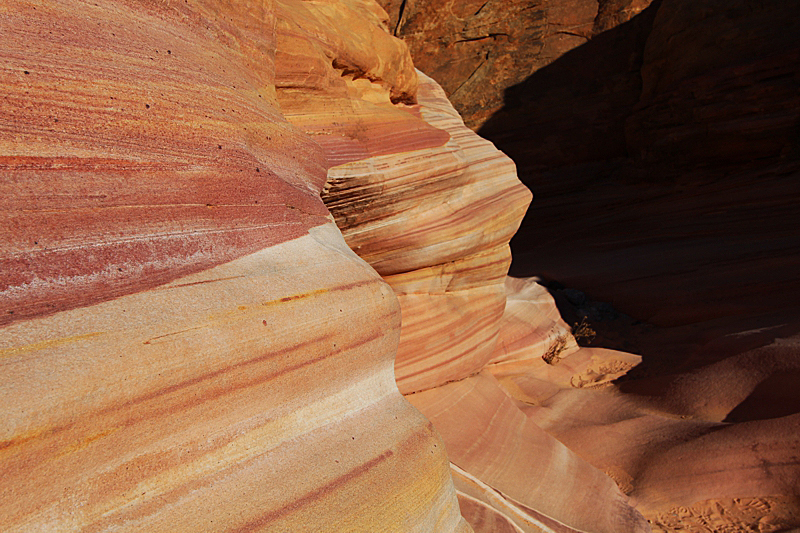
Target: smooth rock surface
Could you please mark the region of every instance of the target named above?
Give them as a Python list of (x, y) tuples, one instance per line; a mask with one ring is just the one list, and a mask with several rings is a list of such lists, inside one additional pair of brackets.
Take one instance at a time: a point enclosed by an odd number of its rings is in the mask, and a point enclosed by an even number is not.
[[(551, 369), (541, 356), (555, 344), (564, 356), (578, 349), (567, 325), (559, 317), (552, 300), (541, 287), (531, 281), (506, 279), (509, 258), (507, 243), (531, 196), (517, 181), (513, 164), (492, 146), (465, 127), (439, 87), (424, 75), (419, 75), (418, 114), (428, 122), (450, 133), (447, 144), (394, 155), (381, 155), (332, 167), (323, 196), (350, 246), (380, 272), (399, 297), (403, 318), (395, 370), (398, 386), (441, 433), (455, 470), (481, 489), (458, 488), (462, 511), (478, 531), (494, 528), (529, 531), (648, 531), (648, 525), (609, 476), (586, 462), (528, 420), (515, 399), (488, 370), (532, 361)], [(629, 365), (610, 369), (595, 363), (590, 351), (553, 371), (568, 370), (558, 383), (566, 386), (604, 383), (623, 373), (639, 359), (624, 353)], [(594, 506), (574, 505), (591, 496)]]
[[(330, 164), (343, 153), (315, 140), (318, 131), (341, 134), (325, 120), (346, 115), (352, 124), (369, 114), (375, 132), (392, 132), (397, 122), (414, 125), (397, 144), (387, 145), (370, 132), (359, 145), (346, 131), (342, 138), (362, 150), (343, 157), (351, 161), (369, 153), (444, 144), (448, 136), (391, 102), (413, 101), (417, 80), (404, 46), (383, 30), (380, 7), (364, 2), (78, 2), (13, 2), (0, 8), (3, 99), (0, 103), (4, 135), (0, 136), (2, 297), (0, 401), (4, 423), (0, 440), (0, 522), (4, 531), (232, 531), (470, 531), (460, 514), (442, 441), (428, 421), (403, 399), (394, 383), (393, 364), (400, 328), (400, 309), (390, 286), (348, 248), (319, 196)], [(331, 106), (319, 129), (297, 127), (326, 101), (304, 86), (308, 99), (282, 111), (283, 90), (299, 78), (317, 83)], [(356, 69), (381, 90), (389, 119), (362, 110), (361, 81), (346, 82), (341, 73)], [(344, 41), (336, 30), (354, 24), (362, 41)]]
[[(472, 377), (408, 396), (409, 400), (428, 417), (443, 435), (451, 461), (503, 495), (504, 499), (516, 508), (536, 510), (524, 513), (527, 519), (554, 525), (556, 531), (645, 531), (649, 529), (643, 518), (628, 505), (627, 499), (610, 478), (572, 453), (562, 444), (531, 422), (516, 405), (514, 401), (487, 371)], [(589, 500), (592, 505), (574, 505)]]

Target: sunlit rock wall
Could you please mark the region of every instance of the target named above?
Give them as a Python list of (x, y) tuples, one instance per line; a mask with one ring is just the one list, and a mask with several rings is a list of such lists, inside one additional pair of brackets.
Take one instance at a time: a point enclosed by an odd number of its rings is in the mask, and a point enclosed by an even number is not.
[[(578, 350), (567, 325), (560, 319), (551, 298), (534, 282), (505, 278), (510, 258), (507, 243), (515, 231), (531, 197), (518, 181), (513, 163), (490, 144), (465, 127), (437, 84), (421, 74), (416, 111), (425, 121), (450, 133), (450, 139), (443, 145), (377, 156), (332, 167), (323, 196), (350, 246), (380, 272), (399, 297), (403, 317), (399, 350), (395, 368), (398, 387), (441, 433), (451, 462), (462, 511), (477, 531), (587, 531), (598, 532), (649, 531), (648, 526), (613, 480), (528, 420), (517, 401), (507, 390), (518, 379), (545, 380), (550, 368), (541, 355), (561, 340), (563, 357)], [(559, 383), (599, 382), (613, 378), (590, 371), (600, 358), (584, 352), (550, 372)]]
[(450, 134), (446, 142), (440, 146), (371, 158), (333, 167), (324, 196), (350, 246), (379, 272), (398, 294), (403, 312), (403, 328), (396, 366), (396, 376), (401, 392), (408, 393), (429, 388), (449, 380), (464, 378), (480, 370), (491, 357), (505, 303), (504, 281), (510, 259), (508, 244), (530, 200), (530, 192), (517, 180), (513, 163), (486, 141), (466, 129), (437, 84), (423, 75), (420, 82), (418, 112), (426, 122)]
[[(365, 80), (345, 84), (341, 75), (368, 63), (369, 82), (381, 85), (389, 114), (419, 130), (398, 141), (417, 148), (446, 142), (446, 136), (391, 103), (414, 101), (416, 78), (404, 48), (385, 33), (370, 4), (338, 2), (84, 1), (8, 1), (1, 7), (0, 210), (0, 410), (3, 422), (0, 438), (0, 525), (8, 532), (58, 531), (239, 532), (270, 531), (468, 531), (459, 511), (442, 440), (427, 421), (398, 394), (392, 369), (401, 322), (397, 299), (387, 284), (347, 247), (319, 197), (330, 161), (365, 157), (357, 143), (326, 143), (322, 136), (336, 137), (339, 118), (363, 116), (358, 91)], [(363, 42), (345, 44), (336, 30), (350, 26)], [(330, 114), (318, 119), (319, 130), (302, 116), (322, 108)], [(378, 132), (398, 129), (374, 118)], [(371, 123), (360, 134), (372, 139)], [(291, 106), (290, 87), (299, 87)]]

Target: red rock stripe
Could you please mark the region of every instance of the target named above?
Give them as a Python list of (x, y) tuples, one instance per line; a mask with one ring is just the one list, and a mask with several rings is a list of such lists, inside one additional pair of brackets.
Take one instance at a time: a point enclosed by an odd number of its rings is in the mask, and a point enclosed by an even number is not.
[[(190, 387), (222, 376), (236, 370), (261, 363), (302, 349), (312, 345), (322, 343), (334, 337), (332, 332), (311, 339), (243, 361), (238, 362), (218, 370), (197, 376), (191, 379), (139, 396), (120, 404), (109, 406), (96, 412), (95, 415), (105, 415), (127, 409)], [(127, 420), (121, 425), (128, 426), (141, 420), (165, 413), (174, 413), (239, 390), (254, 386), (323, 360), (334, 355), (373, 341), (385, 334), (383, 331), (377, 330), (366, 337), (353, 339), (350, 343), (327, 349), (325, 355), (285, 367), (266, 376), (261, 376), (234, 386), (228, 386), (221, 390), (194, 397), (192, 401), (170, 406), (153, 413), (138, 416)], [(261, 304), (267, 306), (299, 299), (324, 292), (336, 292), (383, 282), (381, 280), (371, 279), (289, 297), (268, 301)], [(17, 437), (0, 442), (0, 450), (18, 446), (35, 438), (52, 436), (70, 429), (76, 424), (72, 423), (47, 429), (31, 436)], [(395, 315), (380, 317), (389, 322)], [(174, 332), (161, 337), (179, 333)]]
[(271, 511), (240, 527), (228, 530), (229, 533), (252, 533), (268, 527), (270, 523), (301, 508), (302, 507), (331, 493), (348, 482), (359, 477), (394, 455), (393, 450), (387, 450), (378, 456), (352, 469), (345, 474), (293, 501), (282, 508)]
[(327, 219), (320, 217), (310, 223), (285, 224), (269, 227), (221, 230), (213, 233), (142, 238), (135, 241), (104, 244), (88, 250), (80, 248), (12, 258), (0, 259), (0, 269), (4, 274), (2, 305), (0, 309), (0, 326), (17, 320), (39, 316), (98, 303), (128, 294), (151, 289), (192, 273), (207, 269), (268, 247), (306, 234), (309, 227), (326, 223)]

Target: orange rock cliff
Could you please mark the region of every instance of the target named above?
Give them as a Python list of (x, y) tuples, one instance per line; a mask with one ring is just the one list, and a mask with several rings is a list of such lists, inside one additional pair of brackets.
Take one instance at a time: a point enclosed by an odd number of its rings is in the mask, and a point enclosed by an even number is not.
[[(467, 124), (515, 160), (520, 179), (537, 194), (512, 242), (512, 275), (541, 277), (557, 300), (564, 319), (585, 334), (598, 333), (590, 348), (577, 349), (558, 328), (541, 337), (551, 320), (541, 287), (510, 279), (495, 355), (485, 368), (529, 421), (614, 480), (656, 532), (796, 531), (800, 524), (800, 333), (799, 232), (800, 160), (798, 129), (800, 20), (792, 3), (742, 0), (379, 0), (392, 17), (392, 31), (407, 42), (417, 67), (439, 81)], [(487, 408), (487, 381), (470, 378), (410, 397), (434, 423), (447, 441), (451, 460), (460, 467), (469, 464), (464, 454), (477, 455), (511, 418), (492, 417), (481, 442), (468, 424), (444, 423), (442, 415), (461, 411), (461, 421)], [(484, 515), (472, 527), (485, 532), (501, 527)], [(509, 488), (483, 471), (481, 478), (510, 498)], [(641, 353), (640, 363), (635, 356), (607, 349), (612, 347)], [(481, 403), (468, 404), (466, 394), (481, 394)], [(549, 483), (549, 497), (560, 490)]]
[(404, 46), (383, 31), (381, 9), (369, 2), (77, 1), (5, 2), (0, 19), (3, 94), (0, 144), (2, 183), (2, 325), (0, 330), (2, 435), (0, 439), (0, 530), (11, 532), (54, 531), (242, 532), (269, 531), (469, 531), (459, 509), (443, 443), (429, 422), (401, 396), (394, 382), (393, 365), (400, 329), (400, 307), (389, 285), (347, 246), (320, 197), (330, 165), (441, 147), (450, 136), (418, 118), (416, 75)]
[[(698, 406), (705, 418), (693, 421), (624, 396), (612, 382), (639, 363), (640, 356), (606, 349), (579, 347), (548, 293), (533, 279), (509, 279), (510, 243), (532, 198), (509, 158), (466, 127), (438, 83), (415, 69), (405, 43), (392, 36), (387, 12), (370, 0), (13, 0), (0, 7), (0, 129), (0, 365), (0, 477), (0, 530), (12, 532), (531, 532), (631, 533), (674, 530), (690, 523), (784, 531), (794, 525), (800, 511), (791, 498), (798, 478), (787, 458), (797, 450), (798, 418), (759, 426), (766, 439), (756, 453), (746, 426), (723, 426), (713, 404)], [(704, 448), (716, 450), (713, 462), (702, 460)], [(762, 470), (742, 481), (759, 458)], [(740, 371), (721, 363), (720, 373)], [(670, 466), (685, 464), (686, 477)]]

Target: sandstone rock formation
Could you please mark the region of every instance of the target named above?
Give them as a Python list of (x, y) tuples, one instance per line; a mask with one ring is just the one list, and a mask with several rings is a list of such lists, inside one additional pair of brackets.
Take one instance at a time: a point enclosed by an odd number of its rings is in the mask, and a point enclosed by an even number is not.
[[(76, 2), (15, 1), (4, 5), (0, 21), (3, 94), (0, 144), (2, 183), (2, 324), (0, 332), (2, 433), (0, 440), (0, 522), (4, 531), (469, 531), (460, 515), (442, 441), (430, 425), (396, 390), (392, 365), (400, 327), (399, 306), (389, 286), (346, 246), (319, 196), (330, 160), (363, 158), (366, 153), (441, 145), (448, 137), (390, 102), (412, 101), (417, 79), (404, 48), (380, 28), (380, 9), (363, 2)], [(360, 87), (380, 85), (386, 113), (365, 126)], [(342, 115), (354, 126), (333, 143), (319, 142), (317, 134), (337, 135)], [(346, 41), (335, 29), (356, 23), (362, 42)], [(394, 144), (381, 142), (378, 133), (393, 132), (409, 124)], [(303, 130), (302, 109), (320, 124)], [(288, 97), (294, 85), (305, 89), (305, 96)]]
[(395, 374), (401, 392), (409, 393), (468, 376), (480, 370), (490, 360), (506, 300), (504, 282), (510, 259), (508, 244), (528, 204), (531, 193), (517, 180), (512, 161), (465, 127), (440, 88), (422, 74), (418, 93), (420, 116), (428, 123), (449, 134), (445, 146), (366, 159), (332, 168), (324, 197), (349, 245), (379, 272), (399, 296), (404, 318)]
[[(516, 178), (512, 162), (464, 126), (438, 86), (421, 74), (418, 97), (420, 115), (429, 123), (451, 133), (445, 151), (428, 149), (395, 156), (381, 156), (333, 167), (324, 196), (348, 244), (378, 270), (398, 295), (404, 319), (395, 370), (399, 389), (431, 421), (443, 437), (453, 468), (462, 509), (477, 532), (502, 528), (512, 531), (648, 531), (646, 523), (609, 476), (586, 462), (528, 420), (516, 401), (487, 369), (535, 361), (548, 368), (540, 350), (561, 338), (567, 351), (578, 348), (549, 298), (537, 284), (505, 278), (509, 257), (507, 242), (516, 227), (531, 196)], [(566, 377), (567, 382), (583, 372), (599, 382), (602, 378), (587, 371), (586, 364)], [(592, 506), (574, 504), (592, 498)], [(386, 197), (400, 199), (390, 204)]]
[[(793, 199), (800, 195), (798, 176), (798, 20), (793, 6), (783, 2), (665, 0), (639, 4), (600, 3), (594, 15), (573, 6), (575, 42), (527, 72), (503, 96), (503, 108), (484, 123), (477, 109), (499, 105), (484, 96), (481, 88), (505, 84), (502, 54), (527, 55), (512, 38), (527, 21), (537, 35), (527, 41), (543, 48), (548, 4), (536, 4), (540, 19), (525, 18), (518, 3), (504, 3), (509, 20), (495, 17), (492, 3), (445, 3), (447, 16), (432, 17), (434, 8), (414, 1), (403, 2), (397, 32), (409, 42), (419, 66), (430, 60), (429, 72), (439, 79), (483, 134), (514, 159), (522, 179), (537, 196), (513, 243), (515, 276), (539, 275), (582, 290), (604, 303), (577, 309), (561, 291), (560, 300), (571, 325), (582, 316), (592, 318), (602, 346), (621, 347), (643, 354), (643, 361), (615, 386), (607, 382), (631, 369), (634, 357), (598, 347), (574, 352), (557, 327), (534, 346), (527, 343), (553, 325), (543, 311), (539, 328), (523, 319), (498, 327), (501, 350), (471, 387), (485, 386), (489, 373), (533, 423), (613, 479), (658, 531), (783, 531), (800, 526), (797, 418), (800, 407), (797, 384), (800, 285), (797, 280), (800, 211)], [(479, 492), (460, 497), (481, 527), (506, 527), (520, 511)], [(444, 386), (428, 415), (434, 420), (466, 399), (466, 382)], [(506, 304), (508, 319), (523, 311), (517, 295)], [(546, 366), (536, 354), (557, 362)], [(435, 391), (424, 392), (414, 396), (433, 398)]]
[[(586, 528), (602, 531), (644, 531), (643, 522), (611, 480), (530, 423), (483, 367), (566, 328), (551, 311), (546, 322), (525, 321), (530, 309), (506, 310), (508, 243), (531, 197), (508, 158), (466, 128), (434, 81), (415, 73), (403, 44), (386, 34), (383, 11), (369, 2), (187, 3), (64, 2), (53, 4), (17, 1), (2, 21), (5, 40), (1, 52), (11, 74), (2, 108), (10, 133), (1, 139), (3, 181), (2, 403), (5, 424), (0, 454), (3, 481), (0, 515), (6, 531), (469, 531), (457, 501), (477, 527), (489, 521), (528, 531)], [(444, 438), (398, 393), (393, 370), (402, 391), (408, 393), (445, 428), (460, 425), (463, 409), (439, 413), (427, 398), (448, 391), (446, 382), (479, 383), (494, 400), (476, 412), (470, 430), (479, 433), (496, 408), (509, 416), (478, 455), (463, 453), (464, 437), (448, 431)], [(510, 453), (503, 441), (513, 435), (513, 462), (498, 469), (490, 457)], [(319, 195), (324, 197), (349, 243), (378, 273), (347, 247)], [(464, 467), (451, 466), (460, 488), (454, 488), (444, 444)], [(592, 510), (570, 503), (588, 493), (598, 502)], [(400, 332), (400, 307), (405, 317), (396, 366), (392, 366)], [(480, 395), (469, 394), (465, 406), (480, 404)]]
[[(465, 126), (437, 83), (414, 69), (403, 43), (390, 37), (387, 14), (368, 0), (138, 1), (14, 0), (0, 16), (4, 73), (0, 146), (2, 241), (0, 279), (0, 410), (6, 422), (0, 442), (0, 522), (7, 531), (396, 531), (633, 532), (658, 531), (747, 528), (778, 532), (797, 525), (797, 421), (792, 394), (797, 340), (765, 341), (790, 336), (795, 323), (744, 332), (730, 328), (702, 348), (719, 353), (716, 364), (667, 377), (647, 373), (613, 384), (643, 360), (627, 352), (578, 346), (550, 296), (534, 279), (508, 279), (509, 242), (531, 198), (509, 159)], [(645, 5), (604, 1), (593, 16), (592, 32), (616, 25)], [(764, 418), (764, 403), (777, 406)]]

